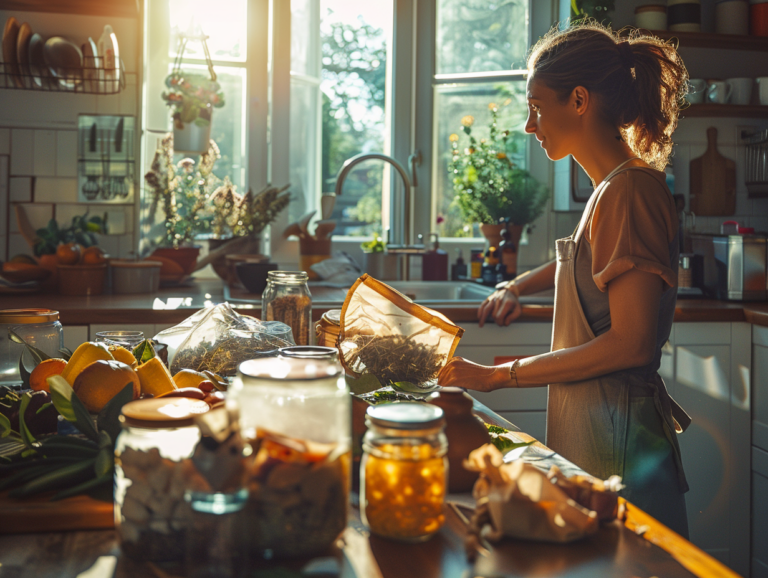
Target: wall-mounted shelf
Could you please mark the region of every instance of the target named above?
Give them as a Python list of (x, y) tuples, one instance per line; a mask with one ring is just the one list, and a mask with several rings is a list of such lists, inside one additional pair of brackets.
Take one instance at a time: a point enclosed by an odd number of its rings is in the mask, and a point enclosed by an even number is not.
[(93, 16), (109, 16), (135, 18), (139, 17), (140, 9), (139, 0), (0, 0), (0, 10), (10, 12), (24, 11), (33, 12), (42, 12), (66, 14), (77, 14)]
[(768, 118), (768, 106), (760, 105), (741, 105), (719, 104), (693, 104), (680, 112), (681, 118), (722, 117), (759, 118)]
[(86, 58), (86, 65), (75, 68), (57, 68), (56, 75), (46, 66), (37, 66), (31, 69), (27, 67), (23, 68), (6, 63), (0, 63), (0, 89), (29, 90), (45, 92), (60, 92), (84, 94), (98, 94), (102, 95), (117, 94), (125, 88), (126, 76), (122, 60), (119, 67), (106, 69), (94, 65), (93, 58)]
[(764, 37), (741, 35), (731, 35), (701, 32), (675, 32), (663, 30), (665, 31), (650, 31), (655, 35), (663, 39), (668, 40), (674, 38), (678, 39), (680, 48), (687, 48), (691, 47), (704, 48), (768, 52), (768, 37)]

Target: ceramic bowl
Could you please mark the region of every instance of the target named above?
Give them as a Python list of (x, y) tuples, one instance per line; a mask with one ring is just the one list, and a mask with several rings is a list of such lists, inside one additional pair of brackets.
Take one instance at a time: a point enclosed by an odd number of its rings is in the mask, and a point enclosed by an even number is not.
[(240, 281), (244, 286), (248, 292), (252, 293), (261, 294), (266, 288), (268, 272), (278, 270), (278, 265), (274, 263), (242, 262), (235, 266), (237, 275)]
[(73, 88), (76, 84), (80, 82), (82, 74), (82, 52), (78, 46), (62, 37), (55, 36), (50, 38), (45, 42), (44, 49), (44, 58), (52, 74), (58, 78), (61, 86), (67, 88)]

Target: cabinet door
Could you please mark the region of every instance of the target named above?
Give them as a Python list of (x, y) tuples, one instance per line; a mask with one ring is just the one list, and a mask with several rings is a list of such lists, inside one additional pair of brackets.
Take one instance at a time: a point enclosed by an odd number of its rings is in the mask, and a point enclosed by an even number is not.
[(753, 437), (752, 443), (764, 450), (768, 451), (768, 348), (760, 345), (753, 345), (752, 352), (753, 352), (752, 365), (753, 369), (752, 380), (752, 403)]
[(768, 476), (768, 453), (753, 447), (753, 462), (755, 469), (752, 473), (752, 578), (768, 578)]

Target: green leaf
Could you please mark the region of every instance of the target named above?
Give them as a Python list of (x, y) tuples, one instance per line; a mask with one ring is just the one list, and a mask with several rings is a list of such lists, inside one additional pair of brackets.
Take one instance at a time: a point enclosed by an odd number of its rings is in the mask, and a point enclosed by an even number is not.
[(99, 413), (97, 420), (97, 426), (100, 434), (108, 434), (111, 439), (110, 443), (116, 439), (121, 430), (121, 426), (119, 422), (119, 418), (122, 409), (125, 404), (133, 400), (134, 391), (133, 390), (133, 381), (127, 385), (109, 401)]
[(374, 391), (381, 388), (382, 386), (378, 379), (374, 374), (365, 374), (358, 378), (354, 378), (347, 376), (346, 380), (352, 394), (360, 395)]
[(535, 443), (535, 439), (529, 442), (515, 442), (509, 438), (502, 435), (495, 434), (491, 434), (491, 443), (503, 453), (506, 453), (517, 448), (529, 446)]
[(24, 445), (30, 450), (34, 450), (33, 444), (37, 441), (25, 424), (25, 413), (31, 399), (32, 395), (28, 393), (22, 396), (21, 403), (19, 409), (19, 431)]
[(30, 387), (30, 372), (26, 368), (23, 362), (23, 352), (19, 359), (19, 371), (23, 386), (26, 389)]
[(13, 431), (11, 427), (11, 422), (4, 414), (0, 413), (0, 438), (4, 438), (11, 434)]
[(51, 402), (49, 402), (44, 404), (36, 411), (36, 415), (39, 414), (47, 409), (53, 405)]
[(30, 345), (22, 338), (11, 329), (8, 329), (8, 336), (10, 340), (18, 344), (24, 345), (30, 353), (37, 364), (41, 363), (40, 362), (51, 358), (47, 354), (40, 350)]
[(65, 361), (69, 361), (73, 353), (72, 351), (65, 347), (58, 350), (58, 351), (62, 356), (62, 357)]
[(90, 479), (82, 483), (61, 491), (54, 495), (51, 499), (51, 501), (57, 501), (72, 496), (87, 492), (87, 491), (102, 485), (110, 485), (109, 492), (111, 495), (111, 485), (113, 482), (113, 475), (109, 473), (102, 476)]
[(155, 350), (150, 339), (146, 339), (133, 349), (132, 353), (137, 361), (139, 365), (145, 363), (156, 356)]
[(97, 455), (94, 465), (94, 470), (97, 477), (105, 475), (112, 472), (114, 464), (114, 451), (110, 445), (108, 448), (102, 448)]
[(88, 411), (79, 399), (67, 381), (59, 375), (48, 378), (47, 380), (54, 405), (61, 415), (68, 421), (72, 422), (79, 431), (94, 441), (98, 441), (98, 434)]
[(394, 389), (407, 393), (425, 393), (430, 392), (437, 389), (438, 385), (435, 382), (435, 384), (424, 387), (408, 382), (394, 382), (391, 384)]

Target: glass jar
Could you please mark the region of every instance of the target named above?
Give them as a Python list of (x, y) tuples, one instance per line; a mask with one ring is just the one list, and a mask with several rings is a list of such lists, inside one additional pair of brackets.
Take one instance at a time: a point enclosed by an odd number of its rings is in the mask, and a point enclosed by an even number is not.
[(332, 347), (318, 346), (292, 346), (279, 349), (279, 355), (283, 357), (310, 360), (327, 360), (333, 362), (339, 362), (339, 354), (338, 349)]
[(350, 434), (350, 397), (342, 370), (338, 362), (320, 358), (309, 362), (305, 359), (280, 357), (246, 361), (240, 365), (238, 374), (228, 392), (227, 407), (240, 415), (240, 431), (250, 450), (247, 466), (247, 484), (249, 495), (244, 514), (249, 551), (255, 559), (317, 555), (327, 550), (343, 531), (347, 524), (351, 453)]
[(108, 345), (119, 345), (131, 351), (145, 339), (144, 333), (140, 331), (116, 330), (118, 331), (107, 331), (97, 332), (95, 341), (105, 343)]
[(305, 272), (272, 271), (268, 273), (267, 286), (262, 295), (262, 317), (264, 321), (280, 321), (291, 327), (295, 343), (299, 345), (310, 345), (310, 337), (312, 298), (307, 284), (309, 275)]
[(341, 310), (329, 310), (323, 314), (321, 318), (317, 323), (315, 327), (316, 335), (316, 343), (318, 346), (337, 347), (338, 338), (340, 331), (340, 322)]
[(366, 423), (368, 430), (363, 439), (363, 457), (361, 463), (361, 489), (360, 502), (363, 521), (373, 533), (383, 537), (410, 542), (425, 541), (441, 528), (445, 519), (443, 511), (448, 469), (446, 436), (443, 432), (445, 423), (442, 409), (433, 405), (416, 402), (385, 403), (369, 407), (366, 413)]
[[(171, 561), (183, 563), (185, 555), (185, 534), (193, 518), (191, 506), (185, 499), (186, 492), (206, 488), (191, 459), (200, 438), (200, 431), (191, 419), (166, 422), (137, 420), (120, 415), (122, 430), (116, 441), (115, 454), (115, 524), (122, 551), (133, 558), (155, 562)], [(127, 404), (123, 408), (133, 405), (155, 400), (140, 400)]]
[(59, 351), (63, 346), (63, 329), (59, 319), (59, 312), (47, 309), (12, 309), (8, 310), (0, 310), (0, 384), (17, 384), (22, 382), (19, 371), (19, 358), (23, 353), (25, 366), (30, 369), (36, 364), (24, 346), (10, 340), (9, 330), (12, 330), (27, 343), (39, 349), (51, 357), (62, 357)]

